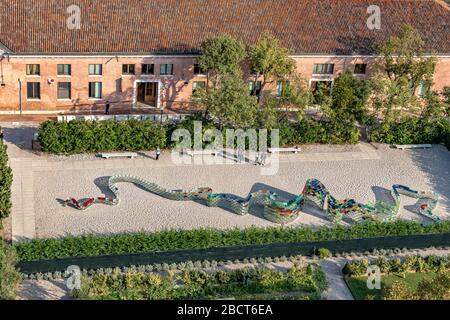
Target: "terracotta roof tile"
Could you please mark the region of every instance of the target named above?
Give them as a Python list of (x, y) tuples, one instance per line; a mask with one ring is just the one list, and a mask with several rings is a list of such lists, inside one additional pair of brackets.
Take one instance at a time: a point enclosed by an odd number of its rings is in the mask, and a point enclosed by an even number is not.
[[(182, 53), (197, 53), (202, 42), (209, 37), (225, 33), (241, 38), (248, 44), (253, 43), (263, 31), (269, 31), (279, 37), (283, 44), (296, 54), (369, 54), (374, 52), (374, 48), (390, 36), (398, 33), (402, 24), (410, 23), (419, 31), (426, 42), (427, 52), (450, 53), (450, 10), (439, 0), (181, 0), (14, 0), (0, 0), (0, 42), (16, 53)], [(381, 30), (369, 30), (366, 25), (368, 16), (366, 8), (370, 5), (378, 5), (381, 9), (382, 19)], [(81, 8), (81, 30), (71, 30), (66, 26), (67, 8), (74, 4)]]

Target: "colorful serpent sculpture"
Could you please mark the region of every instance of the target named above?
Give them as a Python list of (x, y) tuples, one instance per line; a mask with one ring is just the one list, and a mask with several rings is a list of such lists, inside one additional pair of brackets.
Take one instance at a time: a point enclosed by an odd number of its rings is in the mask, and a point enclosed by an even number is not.
[(352, 199), (342, 200), (335, 199), (321, 182), (315, 179), (308, 180), (301, 194), (290, 201), (282, 201), (277, 194), (267, 190), (261, 190), (251, 194), (245, 199), (234, 195), (213, 193), (212, 189), (207, 187), (190, 190), (168, 190), (139, 177), (127, 176), (114, 176), (109, 179), (108, 185), (114, 196), (113, 198), (102, 197), (77, 200), (72, 198), (64, 202), (64, 206), (68, 205), (80, 210), (85, 210), (95, 204), (103, 204), (115, 206), (120, 203), (118, 183), (132, 183), (140, 186), (150, 192), (170, 200), (179, 201), (199, 201), (211, 207), (220, 207), (240, 215), (245, 215), (249, 213), (249, 208), (253, 205), (262, 205), (264, 209), (264, 217), (271, 222), (283, 224), (294, 221), (299, 215), (307, 200), (312, 201), (328, 214), (329, 219), (334, 222), (340, 222), (344, 217), (357, 222), (362, 222), (371, 220), (386, 221), (395, 220), (400, 209), (400, 194), (419, 199), (417, 212), (437, 222), (441, 220), (433, 212), (439, 199), (439, 194), (432, 192), (419, 192), (402, 185), (393, 185), (391, 192), (394, 202), (390, 204), (382, 201), (376, 201), (365, 204), (359, 203)]

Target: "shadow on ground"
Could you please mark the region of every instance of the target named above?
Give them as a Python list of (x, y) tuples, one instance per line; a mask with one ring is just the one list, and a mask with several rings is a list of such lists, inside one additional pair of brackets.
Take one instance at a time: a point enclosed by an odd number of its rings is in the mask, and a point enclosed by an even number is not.
[(419, 169), (426, 174), (427, 177), (432, 186), (433, 192), (438, 192), (441, 196), (440, 203), (450, 210), (450, 153), (443, 145), (433, 145), (433, 148), (429, 150), (411, 150), (411, 156), (414, 162)]

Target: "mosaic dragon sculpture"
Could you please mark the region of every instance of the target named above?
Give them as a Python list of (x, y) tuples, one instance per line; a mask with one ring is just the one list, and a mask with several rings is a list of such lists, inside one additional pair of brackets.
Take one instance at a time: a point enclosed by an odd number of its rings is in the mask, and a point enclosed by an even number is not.
[(242, 216), (249, 213), (249, 208), (254, 205), (262, 205), (264, 209), (264, 217), (271, 222), (283, 224), (296, 220), (301, 212), (307, 200), (312, 201), (328, 214), (329, 219), (334, 222), (340, 222), (344, 217), (357, 222), (361, 222), (373, 220), (384, 221), (391, 221), (395, 219), (400, 210), (400, 195), (404, 195), (418, 199), (417, 212), (437, 222), (441, 220), (433, 212), (439, 199), (439, 194), (432, 192), (419, 192), (402, 185), (393, 185), (391, 192), (393, 199), (393, 204), (381, 201), (376, 201), (365, 204), (359, 203), (352, 199), (338, 200), (332, 196), (328, 190), (320, 181), (313, 179), (307, 181), (301, 194), (290, 201), (283, 201), (277, 194), (267, 190), (261, 190), (251, 194), (245, 199), (234, 195), (215, 193), (208, 187), (191, 190), (170, 190), (163, 188), (157, 184), (138, 177), (128, 176), (114, 176), (109, 179), (108, 185), (114, 196), (113, 198), (102, 197), (77, 200), (72, 198), (64, 202), (64, 206), (68, 205), (80, 210), (85, 210), (96, 204), (104, 204), (114, 206), (119, 205), (120, 201), (118, 183), (132, 183), (138, 185), (148, 191), (164, 198), (176, 201), (199, 201), (211, 207), (220, 207)]

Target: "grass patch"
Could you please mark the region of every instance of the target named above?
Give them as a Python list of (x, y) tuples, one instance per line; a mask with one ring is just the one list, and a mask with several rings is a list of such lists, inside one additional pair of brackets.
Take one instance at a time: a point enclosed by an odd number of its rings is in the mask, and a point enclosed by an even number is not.
[(426, 272), (422, 273), (407, 273), (404, 278), (400, 275), (396, 274), (382, 275), (381, 282), (381, 290), (369, 290), (367, 287), (367, 276), (359, 277), (347, 277), (346, 282), (353, 296), (357, 300), (366, 300), (370, 296), (377, 300), (383, 300), (385, 296), (386, 288), (392, 285), (396, 281), (400, 281), (404, 283), (410, 290), (415, 291), (419, 283), (425, 279), (430, 280), (437, 274), (434, 272)]

